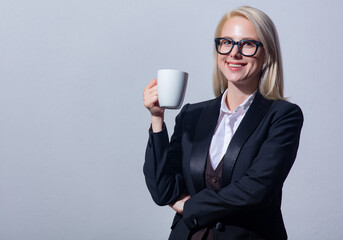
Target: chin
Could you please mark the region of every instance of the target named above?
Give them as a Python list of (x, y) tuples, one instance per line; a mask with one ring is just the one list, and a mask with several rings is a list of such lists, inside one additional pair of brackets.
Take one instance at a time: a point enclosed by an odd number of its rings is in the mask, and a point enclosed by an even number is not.
[(225, 78), (227, 79), (229, 83), (241, 83), (247, 81), (245, 79), (239, 78), (235, 78), (231, 77), (229, 78)]

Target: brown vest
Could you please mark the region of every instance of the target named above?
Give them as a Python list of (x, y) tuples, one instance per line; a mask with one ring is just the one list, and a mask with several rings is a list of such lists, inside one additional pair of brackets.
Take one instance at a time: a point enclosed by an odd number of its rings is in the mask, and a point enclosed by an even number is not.
[[(209, 159), (209, 157), (207, 157), (205, 172), (205, 184), (207, 189), (219, 190), (221, 187), (222, 178), (222, 174), (223, 158), (220, 162), (215, 170), (213, 168)], [(193, 234), (190, 239), (193, 240), (213, 240), (214, 238), (214, 227), (209, 227), (201, 229)]]

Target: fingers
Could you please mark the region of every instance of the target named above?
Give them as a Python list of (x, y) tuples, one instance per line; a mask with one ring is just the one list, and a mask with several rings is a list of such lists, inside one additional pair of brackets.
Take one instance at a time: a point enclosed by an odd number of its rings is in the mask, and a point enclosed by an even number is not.
[(171, 205), (169, 205), (172, 209), (181, 214), (183, 214), (183, 212), (184, 202), (180, 200)]
[(152, 95), (157, 95), (157, 81), (156, 79), (152, 79), (149, 83), (144, 89), (143, 96), (144, 98), (149, 96)]
[(156, 105), (158, 101), (158, 95), (157, 86), (155, 86), (149, 89), (146, 89), (143, 94), (144, 105), (146, 108), (150, 108)]
[[(161, 118), (163, 123), (164, 111), (164, 109), (159, 106), (158, 97), (157, 79), (152, 79), (149, 83), (144, 89), (143, 96), (144, 105), (150, 112), (152, 116), (160, 118), (159, 119), (159, 123), (161, 122)], [(153, 131), (155, 128), (155, 127), (153, 127)], [(156, 129), (160, 129), (158, 128), (156, 126)]]
[(168, 205), (177, 212), (181, 214), (183, 214), (183, 210), (185, 202), (190, 199), (190, 197), (188, 194), (187, 196), (183, 196), (177, 201), (173, 204)]
[(190, 195), (187, 195), (186, 197), (182, 199), (184, 202), (191, 198)]
[(152, 79), (145, 88), (144, 90), (152, 88), (153, 86), (157, 86), (157, 79)]
[(145, 107), (149, 109), (157, 105), (158, 101), (158, 94), (157, 83), (157, 79), (152, 79), (149, 83), (144, 89), (143, 95), (144, 105)]
[(147, 91), (144, 91), (143, 96), (144, 94), (149, 95), (157, 95), (158, 94), (158, 90), (157, 86), (158, 85), (154, 86), (148, 89), (145, 90)]

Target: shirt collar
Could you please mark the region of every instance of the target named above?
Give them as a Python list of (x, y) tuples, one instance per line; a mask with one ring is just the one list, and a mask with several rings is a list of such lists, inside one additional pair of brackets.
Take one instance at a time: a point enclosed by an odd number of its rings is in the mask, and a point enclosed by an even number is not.
[(234, 114), (241, 111), (246, 112), (250, 106), (257, 92), (257, 89), (242, 103), (233, 111), (235, 112), (231, 112), (228, 108), (226, 104), (227, 93), (228, 89), (227, 88), (223, 94), (221, 101), (221, 105), (220, 109), (221, 113), (230, 114)]

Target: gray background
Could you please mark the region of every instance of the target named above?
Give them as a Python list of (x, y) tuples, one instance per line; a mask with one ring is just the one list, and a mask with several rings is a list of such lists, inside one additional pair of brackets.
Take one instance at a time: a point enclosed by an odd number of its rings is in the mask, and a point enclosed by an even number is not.
[[(213, 98), (211, 82), (213, 34), (217, 23), (225, 12), (239, 5), (251, 5), (265, 11), (274, 21), (280, 34), (285, 73), (286, 96), (303, 108), (305, 120), (298, 157), (284, 187), (283, 211), (290, 240), (339, 240), (343, 234), (342, 221), (343, 206), (342, 187), (342, 123), (342, 76), (342, 2), (315, 0), (266, 1), (180, 0), (167, 1), (153, 0), (140, 1), (126, 0), (118, 1), (112, 0), (0, 0), (0, 234), (0, 239), (8, 240), (143, 239), (167, 239), (173, 214), (171, 208), (155, 206), (145, 186), (142, 168), (149, 124), (149, 115), (142, 102), (143, 87), (155, 76), (158, 68), (174, 68), (188, 71), (190, 75), (185, 102), (195, 102)], [(171, 134), (176, 111), (168, 111), (166, 121)]]

